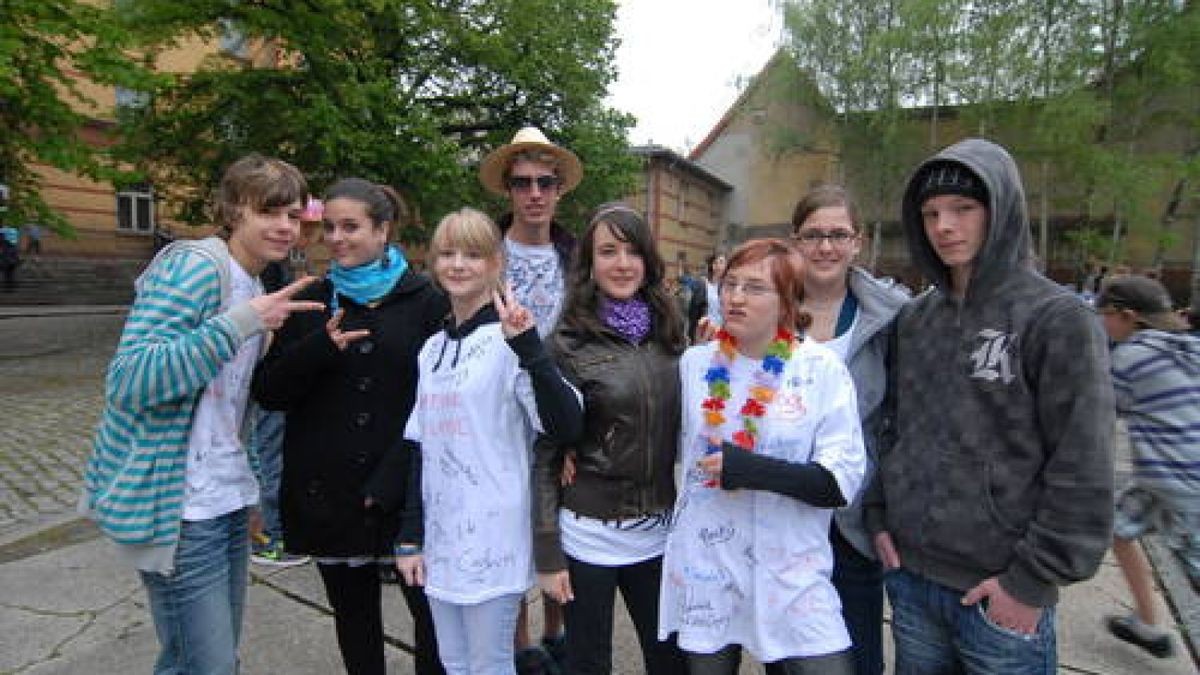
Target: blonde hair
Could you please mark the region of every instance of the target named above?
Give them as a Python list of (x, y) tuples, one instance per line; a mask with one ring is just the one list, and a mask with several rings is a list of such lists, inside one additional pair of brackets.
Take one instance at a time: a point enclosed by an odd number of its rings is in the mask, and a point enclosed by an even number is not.
[[(435, 259), (433, 279), (437, 284), (436, 259), (441, 252), (456, 249), (460, 249), (477, 254), (489, 260), (497, 261), (502, 273), (503, 261), (502, 234), (494, 222), (484, 213), (468, 206), (445, 215), (438, 224), (432, 236), (430, 249)], [(501, 281), (498, 276), (497, 281), (498, 289)]]

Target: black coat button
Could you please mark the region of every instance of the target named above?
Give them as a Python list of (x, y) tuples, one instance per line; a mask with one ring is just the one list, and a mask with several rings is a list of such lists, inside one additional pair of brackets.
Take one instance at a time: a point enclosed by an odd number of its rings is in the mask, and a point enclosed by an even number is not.
[(371, 354), (374, 349), (374, 343), (369, 339), (364, 339), (359, 342), (358, 347), (359, 353), (365, 355)]
[(367, 412), (359, 412), (355, 417), (355, 422), (356, 426), (361, 427), (365, 427), (369, 423), (371, 418), (371, 414)]
[(360, 392), (365, 393), (369, 391), (373, 382), (371, 376), (363, 376), (358, 379), (354, 387)]

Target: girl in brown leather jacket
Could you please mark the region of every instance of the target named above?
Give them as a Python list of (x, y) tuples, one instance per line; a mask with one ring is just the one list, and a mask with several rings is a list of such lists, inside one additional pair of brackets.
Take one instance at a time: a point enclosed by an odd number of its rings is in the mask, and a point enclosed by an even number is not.
[[(673, 475), (679, 427), (678, 357), (686, 345), (682, 320), (663, 287), (664, 265), (645, 220), (624, 204), (606, 204), (597, 209), (581, 239), (562, 320), (549, 342), (564, 375), (584, 395), (585, 427), (583, 438), (570, 449), (540, 441), (535, 462), (535, 561), (541, 586), (547, 594), (565, 604), (568, 672), (575, 674), (611, 673), (614, 595), (619, 587), (641, 642), (644, 672), (666, 674), (687, 672), (682, 656), (674, 644), (656, 641), (662, 557), (675, 493)], [(573, 480), (559, 482), (563, 459), (569, 452), (574, 470)]]

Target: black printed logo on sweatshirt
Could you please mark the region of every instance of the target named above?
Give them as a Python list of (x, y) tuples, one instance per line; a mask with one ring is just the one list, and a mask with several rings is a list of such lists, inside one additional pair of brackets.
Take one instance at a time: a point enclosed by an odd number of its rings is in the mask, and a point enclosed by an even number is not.
[(1015, 336), (991, 329), (983, 329), (978, 332), (979, 347), (970, 355), (973, 362), (973, 370), (971, 377), (984, 380), (990, 382), (1000, 380), (1006, 385), (1014, 379), (1012, 359), (1012, 353), (1015, 342)]

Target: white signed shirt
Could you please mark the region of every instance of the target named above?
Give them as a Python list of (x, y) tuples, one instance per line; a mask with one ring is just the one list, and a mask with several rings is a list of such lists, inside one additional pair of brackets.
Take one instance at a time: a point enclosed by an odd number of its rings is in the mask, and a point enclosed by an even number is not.
[(431, 337), (420, 350), (417, 401), (405, 429), (405, 437), (421, 444), (425, 539), (426, 593), (431, 597), (454, 604), (475, 604), (507, 594), (526, 592), (533, 584), (530, 481), (532, 441), (541, 427), (528, 374), (519, 367), (518, 357), (506, 344), (498, 322), (477, 327), (458, 344), (443, 331)]
[[(704, 429), (701, 404), (708, 394), (704, 374), (711, 365), (715, 343), (689, 349), (679, 362), (683, 387), (681, 449), (683, 476), (665, 556), (660, 609), (660, 639), (677, 630), (682, 649), (710, 654), (730, 644), (741, 645), (761, 661), (830, 654), (849, 648), (851, 643), (842, 619), (839, 598), (830, 580), (832, 561), (829, 532), (832, 510), (813, 507), (790, 497), (759, 490), (728, 490), (706, 486), (707, 477), (695, 467), (704, 450), (699, 434)], [(816, 461), (832, 473), (848, 502), (857, 494), (864, 469), (865, 457), (853, 383), (844, 365), (829, 349), (806, 340), (797, 347), (785, 368), (775, 399), (761, 423), (758, 452), (794, 462)], [(760, 362), (739, 355), (731, 368), (731, 393), (722, 434), (726, 440), (743, 424), (738, 412)]]
[[(262, 346), (263, 336), (257, 335), (245, 341), (238, 349), (233, 359), (222, 366), (216, 376), (204, 390), (196, 409), (189, 437), (183, 519), (193, 521), (212, 519), (259, 502), (259, 486), (242, 442), (241, 431), (247, 407), (250, 380)], [(262, 285), (231, 258), (230, 263), (230, 306), (246, 302), (263, 293)]]

